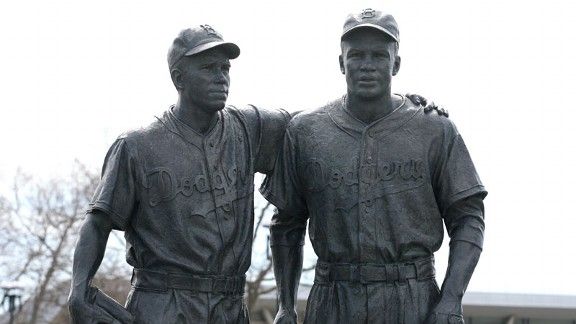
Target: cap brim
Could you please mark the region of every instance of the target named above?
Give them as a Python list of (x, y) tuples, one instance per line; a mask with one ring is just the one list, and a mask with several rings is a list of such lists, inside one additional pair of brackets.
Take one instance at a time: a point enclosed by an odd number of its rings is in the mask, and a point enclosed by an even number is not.
[(237, 58), (240, 54), (240, 48), (235, 44), (230, 42), (218, 41), (212, 41), (214, 42), (209, 42), (195, 47), (186, 52), (183, 56), (191, 56), (210, 49), (217, 47), (221, 47), (225, 51), (229, 58), (229, 59), (233, 59)]
[(364, 23), (364, 24), (357, 25), (347, 30), (342, 34), (341, 39), (343, 38), (352, 31), (353, 31), (359, 28), (373, 28), (378, 30), (386, 34), (396, 41), (397, 42), (399, 42), (398, 38), (386, 29), (378, 25), (368, 23)]

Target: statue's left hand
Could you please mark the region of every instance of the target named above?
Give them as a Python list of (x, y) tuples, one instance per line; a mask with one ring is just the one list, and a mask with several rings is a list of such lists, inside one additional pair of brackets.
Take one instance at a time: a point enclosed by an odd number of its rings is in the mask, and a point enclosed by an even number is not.
[(426, 324), (464, 324), (463, 312), (461, 302), (455, 301), (443, 301), (441, 300), (427, 317)]
[(442, 107), (437, 106), (433, 101), (429, 101), (425, 98), (417, 94), (409, 94), (409, 93), (405, 95), (416, 105), (419, 105), (424, 106), (424, 112), (427, 113), (432, 112), (430, 111), (435, 110), (437, 111), (439, 115), (443, 116), (448, 117), (449, 115), (448, 111)]

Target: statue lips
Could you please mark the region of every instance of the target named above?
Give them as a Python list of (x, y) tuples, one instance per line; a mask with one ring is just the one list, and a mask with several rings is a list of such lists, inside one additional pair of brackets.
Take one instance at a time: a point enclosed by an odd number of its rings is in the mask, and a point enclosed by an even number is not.
[(363, 76), (358, 79), (358, 85), (362, 87), (372, 87), (376, 85), (377, 85), (378, 82), (377, 78), (368, 76)]
[(216, 99), (226, 100), (228, 95), (228, 93), (227, 89), (222, 89), (220, 90), (212, 90), (208, 91), (209, 96)]

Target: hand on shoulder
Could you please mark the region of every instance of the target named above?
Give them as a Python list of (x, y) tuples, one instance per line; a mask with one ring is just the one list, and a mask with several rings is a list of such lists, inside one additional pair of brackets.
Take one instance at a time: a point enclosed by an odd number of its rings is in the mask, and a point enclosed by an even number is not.
[(435, 104), (433, 101), (429, 101), (425, 98), (424, 97), (417, 94), (413, 94), (407, 93), (406, 95), (415, 105), (419, 105), (424, 107), (424, 111), (425, 113), (429, 113), (434, 110), (436, 110), (439, 115), (442, 116), (449, 117), (449, 115), (448, 110)]

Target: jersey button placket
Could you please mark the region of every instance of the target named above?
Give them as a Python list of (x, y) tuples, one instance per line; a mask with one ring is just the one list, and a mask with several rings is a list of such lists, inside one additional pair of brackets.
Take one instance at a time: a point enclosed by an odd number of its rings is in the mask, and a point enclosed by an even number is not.
[(365, 260), (364, 259), (362, 254), (370, 254), (370, 246), (371, 236), (370, 231), (373, 219), (373, 201), (369, 200), (371, 188), (375, 183), (377, 177), (376, 170), (377, 170), (374, 156), (375, 134), (375, 129), (367, 129), (363, 135), (363, 157), (361, 165), (360, 179), (360, 192), (358, 206), (360, 207), (359, 220), (359, 246), (361, 253), (361, 260)]
[[(222, 230), (222, 224), (221, 217), (215, 194), (214, 185), (214, 171), (216, 171), (218, 163), (209, 157), (213, 157), (218, 156), (213, 148), (213, 142), (209, 141), (206, 137), (204, 140), (204, 154), (206, 166), (207, 177), (211, 196), (214, 208), (214, 213), (219, 234), (222, 244), (225, 244), (224, 234)], [(212, 143), (212, 145), (209, 144)]]
[(362, 146), (359, 175), (359, 184), (358, 207), (358, 246), (360, 254), (360, 261), (364, 262), (364, 250), (366, 238), (365, 228), (366, 224), (368, 211), (364, 203), (364, 200), (368, 193), (369, 189), (369, 169), (372, 162), (372, 157), (370, 151), (370, 143), (369, 132), (365, 131), (362, 137)]
[(373, 163), (374, 158), (373, 153), (374, 155), (375, 130), (373, 129), (368, 129), (370, 130), (366, 131), (363, 137), (364, 147), (364, 156), (366, 163), (371, 164)]

